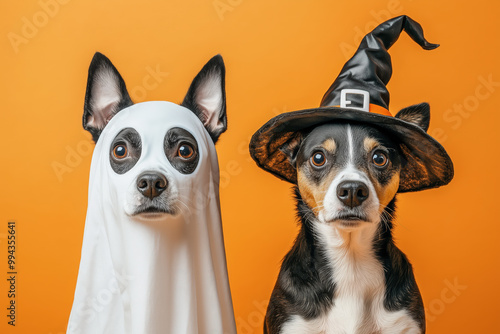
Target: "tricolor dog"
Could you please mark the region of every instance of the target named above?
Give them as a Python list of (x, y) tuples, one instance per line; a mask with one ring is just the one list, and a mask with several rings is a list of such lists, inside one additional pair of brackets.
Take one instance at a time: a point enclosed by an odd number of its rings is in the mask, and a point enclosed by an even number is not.
[(446, 185), (453, 178), (453, 165), (442, 146), (427, 134), (430, 118), (429, 104), (424, 103), (405, 108), (392, 117), (388, 110), (389, 95), (385, 86), (391, 77), (391, 63), (387, 50), (404, 30), (426, 50), (438, 47), (424, 40), (422, 29), (418, 23), (405, 16), (401, 16), (383, 23), (364, 38), (357, 52), (345, 65), (340, 74), (323, 98), (320, 108), (285, 113), (272, 119), (254, 134), (250, 146), (251, 154), (260, 167), (295, 185), (295, 190), (300, 230), (292, 248), (283, 259), (280, 273), (272, 294), (265, 319), (264, 334), (322, 334), (425, 333), (425, 318), (422, 300), (409, 260), (393, 241), (392, 232), (397, 193), (421, 190)]
[(219, 170), (214, 144), (226, 129), (225, 69), (221, 56), (215, 56), (202, 69), (193, 81), (182, 104), (160, 101), (133, 104), (121, 76), (108, 58), (97, 52), (90, 64), (83, 119), (83, 127), (90, 132), (96, 142), (90, 170), (88, 207), (77, 283), (67, 333), (95, 333), (138, 334), (187, 333), (191, 334), (236, 333), (226, 266), (219, 202)]

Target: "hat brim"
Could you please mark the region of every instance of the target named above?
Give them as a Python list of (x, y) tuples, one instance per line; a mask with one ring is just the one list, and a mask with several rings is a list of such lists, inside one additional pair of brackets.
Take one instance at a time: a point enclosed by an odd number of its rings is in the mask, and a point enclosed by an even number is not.
[(453, 163), (444, 148), (421, 128), (416, 125), (397, 118), (358, 110), (335, 107), (322, 107), (290, 112), (281, 114), (271, 119), (254, 134), (250, 142), (250, 154), (259, 167), (286, 181), (293, 183), (297, 183), (297, 175), (296, 170), (290, 163), (287, 156), (282, 150), (283, 146), (295, 138), (297, 133), (307, 131), (319, 125), (339, 121), (344, 121), (363, 124), (378, 128), (392, 136), (400, 146), (402, 157), (402, 167), (398, 192), (410, 192), (439, 187), (448, 184), (452, 179), (454, 174)]

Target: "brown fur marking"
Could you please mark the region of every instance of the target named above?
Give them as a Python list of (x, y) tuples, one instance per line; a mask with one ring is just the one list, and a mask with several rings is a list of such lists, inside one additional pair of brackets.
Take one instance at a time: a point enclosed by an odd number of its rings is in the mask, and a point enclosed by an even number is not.
[(328, 139), (327, 139), (322, 143), (322, 147), (323, 147), (328, 151), (331, 153), (334, 153), (336, 149), (336, 144), (334, 140), (330, 138)]
[(366, 138), (365, 138), (363, 143), (365, 151), (368, 153), (369, 153), (375, 148), (381, 144), (376, 140), (372, 138), (368, 137)]
[(378, 182), (374, 180), (373, 184), (375, 188), (380, 205), (379, 208), (379, 212), (382, 213), (385, 208), (389, 203), (393, 199), (397, 192), (399, 187), (400, 175), (399, 171), (393, 174), (391, 179), (387, 185), (383, 186)]
[(315, 215), (318, 215), (320, 210), (322, 209), (324, 198), (329, 187), (333, 181), (338, 172), (336, 169), (332, 168), (326, 177), (322, 180), (321, 184), (317, 185), (312, 182), (307, 176), (307, 173), (303, 169), (308, 167), (301, 167), (303, 168), (298, 170), (298, 185), (301, 196), (304, 201), (313, 211)]

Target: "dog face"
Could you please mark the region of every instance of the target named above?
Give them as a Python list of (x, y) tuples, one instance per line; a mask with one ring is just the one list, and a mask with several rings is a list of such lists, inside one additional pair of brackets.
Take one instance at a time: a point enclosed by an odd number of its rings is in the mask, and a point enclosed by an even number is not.
[[(188, 127), (173, 126), (169, 127), (154, 120), (156, 114), (152, 111), (148, 114), (148, 106), (154, 110), (155, 102), (139, 104), (134, 106), (128, 94), (123, 80), (117, 70), (105, 56), (96, 53), (90, 66), (83, 120), (84, 128), (92, 134), (94, 141), (98, 141), (101, 134), (108, 123), (117, 113), (126, 108), (142, 108), (151, 120), (149, 124), (131, 124), (114, 134), (111, 141), (105, 141), (109, 152), (108, 158), (111, 171), (118, 176), (113, 186), (123, 199), (121, 207), (126, 215), (148, 220), (162, 219), (166, 215), (177, 215), (182, 205), (182, 193), (186, 186), (186, 180), (182, 178), (195, 172), (200, 162), (200, 151), (198, 141)], [(227, 127), (226, 123), (224, 77), (225, 71), (221, 56), (216, 56), (209, 61), (195, 78), (181, 106), (169, 106), (182, 113), (186, 107), (197, 117), (190, 116), (194, 122), (202, 122), (214, 144)]]
[[(149, 168), (144, 171), (139, 167), (135, 172), (136, 176), (132, 181), (132, 185), (128, 187), (124, 208), (127, 215), (132, 216), (139, 215), (144, 218), (161, 218), (162, 214), (177, 214), (179, 210), (179, 187), (172, 172), (167, 169), (162, 171), (158, 168)], [(152, 142), (161, 149), (150, 147), (151, 151), (157, 151), (167, 159), (173, 169), (182, 174), (190, 174), (194, 172), (199, 163), (199, 153), (197, 141), (189, 131), (178, 127), (173, 127), (167, 131), (162, 141)], [(124, 174), (130, 171), (140, 161), (143, 142), (139, 133), (133, 128), (125, 128), (117, 134), (109, 148), (109, 160), (112, 170), (118, 174)]]
[(343, 229), (355, 229), (367, 223), (379, 223), (381, 215), (388, 203), (394, 198), (399, 186), (399, 178), (401, 167), (401, 162), (398, 147), (387, 135), (372, 127), (343, 123), (321, 125), (313, 129), (304, 139), (299, 138), (287, 148), (291, 161), (297, 168), (298, 189), (303, 200), (311, 209), (320, 222), (331, 224)]

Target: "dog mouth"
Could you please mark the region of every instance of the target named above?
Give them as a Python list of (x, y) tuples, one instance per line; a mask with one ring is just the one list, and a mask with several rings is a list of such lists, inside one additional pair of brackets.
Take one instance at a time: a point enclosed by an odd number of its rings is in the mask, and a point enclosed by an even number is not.
[(158, 218), (166, 214), (172, 215), (176, 215), (177, 213), (175, 209), (170, 207), (165, 206), (161, 206), (149, 204), (147, 205), (142, 205), (137, 208), (131, 216), (138, 216), (151, 219)]
[(364, 222), (368, 222), (368, 218), (363, 214), (356, 212), (344, 212), (340, 211), (342, 212), (337, 213), (333, 218), (328, 221), (330, 223), (334, 223), (338, 224), (342, 227), (346, 227), (347, 228), (351, 227), (356, 227), (360, 225)]

